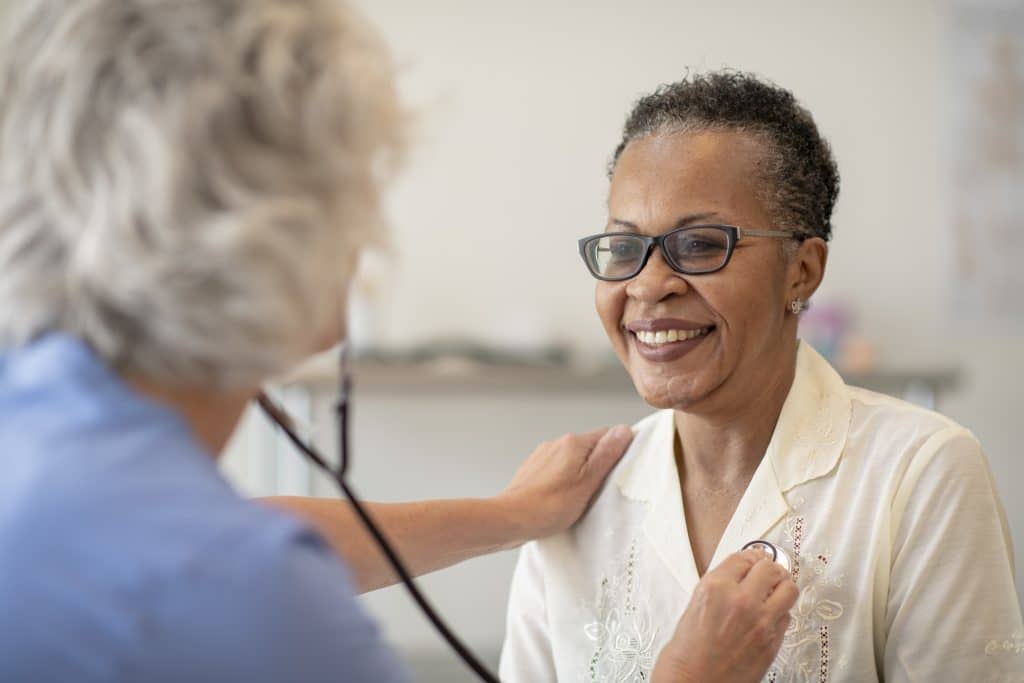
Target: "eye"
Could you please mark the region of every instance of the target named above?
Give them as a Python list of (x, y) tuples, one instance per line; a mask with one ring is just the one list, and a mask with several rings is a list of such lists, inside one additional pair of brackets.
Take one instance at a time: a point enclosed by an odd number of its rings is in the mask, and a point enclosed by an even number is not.
[(694, 255), (699, 255), (711, 253), (717, 253), (724, 249), (724, 245), (696, 236), (691, 237), (685, 237), (677, 242), (677, 248), (681, 254)]
[(634, 260), (642, 255), (643, 246), (639, 240), (627, 237), (614, 237), (609, 240), (607, 248), (613, 261), (617, 261)]
[(698, 227), (680, 231), (669, 237), (667, 245), (673, 256), (681, 262), (685, 261), (713, 259), (721, 258), (728, 250), (728, 235), (723, 231), (713, 227), (703, 228)]

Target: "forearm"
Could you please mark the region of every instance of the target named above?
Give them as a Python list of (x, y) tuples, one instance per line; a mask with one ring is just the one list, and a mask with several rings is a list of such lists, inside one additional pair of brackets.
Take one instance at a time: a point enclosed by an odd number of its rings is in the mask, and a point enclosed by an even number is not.
[[(366, 503), (369, 513), (391, 542), (413, 575), (421, 575), (478, 556), (519, 546), (527, 541), (561, 531), (575, 523), (610, 470), (621, 457), (633, 436), (627, 425), (608, 430), (601, 429), (584, 435), (568, 435), (540, 445), (522, 465), (509, 485), (494, 498), (441, 500), (394, 504)], [(399, 580), (348, 502), (300, 497), (275, 497), (264, 499), (267, 503), (291, 511), (311, 523), (349, 565), (359, 591), (367, 591), (393, 584)]]
[[(455, 499), (392, 504), (380, 503), (363, 503), (374, 521), (389, 539), (412, 574), (421, 575), (482, 555), (519, 546), (531, 537), (521, 520), (501, 499)], [(303, 518), (316, 528), (348, 565), (360, 593), (395, 584), (399, 579), (349, 503), (344, 501), (299, 497), (273, 497), (262, 500), (267, 503), (289, 511)]]

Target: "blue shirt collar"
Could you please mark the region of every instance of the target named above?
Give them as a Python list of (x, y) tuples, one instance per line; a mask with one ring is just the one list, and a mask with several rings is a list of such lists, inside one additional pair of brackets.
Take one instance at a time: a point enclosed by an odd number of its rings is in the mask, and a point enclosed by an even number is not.
[(208, 451), (195, 440), (190, 427), (181, 415), (169, 407), (159, 404), (130, 386), (96, 354), (90, 346), (73, 335), (52, 331), (25, 345), (0, 350), (0, 410), (20, 410), (45, 402), (68, 417), (75, 413), (116, 413), (122, 419), (164, 423), (193, 441), (195, 448), (208, 455)]

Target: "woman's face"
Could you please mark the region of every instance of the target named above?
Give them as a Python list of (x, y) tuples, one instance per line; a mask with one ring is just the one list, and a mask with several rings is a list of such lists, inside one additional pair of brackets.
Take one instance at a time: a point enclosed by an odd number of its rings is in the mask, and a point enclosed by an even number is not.
[[(799, 257), (790, 261), (783, 255), (778, 238), (747, 237), (739, 240), (728, 266), (716, 273), (693, 276), (678, 274), (667, 265), (659, 249), (653, 252), (641, 274), (622, 282), (597, 282), (596, 307), (610, 340), (644, 400), (658, 408), (692, 409), (706, 399), (737, 400), (774, 380), (781, 368), (793, 367), (784, 354), (795, 354), (796, 316), (787, 311), (788, 302), (805, 291), (800, 288), (805, 276)], [(767, 209), (757, 195), (759, 142), (736, 132), (693, 132), (650, 136), (631, 142), (618, 159), (611, 182), (607, 231), (635, 232), (653, 236), (690, 224), (726, 224), (748, 229), (782, 230), (786, 227), (773, 225)], [(674, 329), (677, 337), (695, 336), (685, 341), (645, 343), (646, 333), (664, 331), (670, 340)]]

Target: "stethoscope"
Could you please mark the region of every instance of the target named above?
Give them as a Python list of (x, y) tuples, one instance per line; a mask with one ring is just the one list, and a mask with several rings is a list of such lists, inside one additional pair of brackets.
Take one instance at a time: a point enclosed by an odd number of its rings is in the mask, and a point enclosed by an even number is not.
[(339, 381), (338, 396), (335, 408), (338, 428), (338, 466), (332, 467), (324, 456), (310, 443), (299, 436), (295, 422), (287, 412), (262, 392), (257, 396), (257, 402), (267, 416), (279, 427), (298, 450), (312, 463), (332, 478), (349, 501), (360, 520), (372, 536), (414, 601), (443, 638), (478, 677), (487, 683), (501, 683), (456, 635), (430, 604), (413, 579), (410, 573), (385, 535), (374, 522), (369, 512), (347, 482), (349, 444), (348, 415), (349, 396), (352, 384), (349, 369), (347, 344), (341, 343), (339, 351)]
[(770, 557), (771, 560), (783, 567), (787, 572), (791, 572), (792, 566), (790, 558), (784, 550), (773, 544), (765, 540), (758, 539), (745, 544), (741, 550), (753, 549), (760, 550)]
[[(331, 477), (351, 504), (357, 515), (380, 548), (412, 598), (442, 637), (466, 664), (484, 683), (501, 683), (498, 679), (454, 633), (434, 609), (419, 588), (389, 541), (372, 519), (370, 515), (347, 481), (348, 459), (348, 408), (351, 380), (349, 371), (347, 345), (342, 343), (339, 352), (339, 391), (335, 410), (338, 426), (338, 447), (339, 461), (337, 467), (332, 467), (324, 456), (310, 443), (299, 436), (295, 422), (287, 412), (262, 392), (257, 396), (257, 402), (265, 414), (279, 427), (298, 450), (312, 463)], [(742, 549), (755, 548), (761, 550), (788, 571), (791, 567), (790, 559), (783, 550), (768, 541), (756, 540), (745, 545)]]

